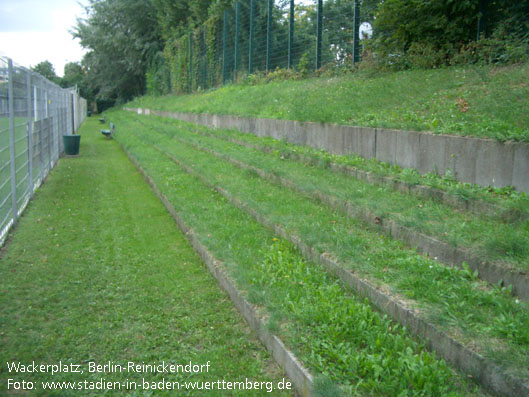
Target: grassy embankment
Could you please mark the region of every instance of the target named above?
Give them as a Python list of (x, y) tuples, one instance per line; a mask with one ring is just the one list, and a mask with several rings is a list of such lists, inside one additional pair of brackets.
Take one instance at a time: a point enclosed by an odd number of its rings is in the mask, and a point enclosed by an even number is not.
[(328, 122), (349, 125), (406, 129), (458, 135), (495, 138), (502, 141), (513, 140), (529, 142), (529, 84), (529, 64), (505, 67), (475, 66), (463, 68), (455, 67), (432, 70), (407, 71), (377, 75), (362, 72), (342, 77), (314, 78), (298, 81), (284, 81), (255, 85), (229, 85), (212, 91), (187, 95), (160, 97), (141, 97), (132, 102), (130, 106), (185, 112), (223, 114), (305, 121)]
[[(226, 262), (230, 272), (254, 303), (264, 306), (270, 313), (270, 324), (312, 370), (323, 373), (350, 391), (356, 389), (369, 393), (407, 391), (421, 383), (421, 390), (438, 390), (445, 370), (425, 354), (399, 326), (374, 313), (366, 303), (338, 287), (338, 283), (315, 266), (299, 259), (299, 254), (282, 243), (274, 243), (274, 235), (210, 189), (208, 185), (219, 186), (274, 223), (279, 224), (321, 252), (335, 254), (344, 266), (408, 298), (426, 318), (500, 365), (509, 365), (509, 370), (525, 378), (524, 362), (529, 341), (525, 332), (512, 331), (522, 329), (527, 319), (527, 305), (509, 296), (508, 291), (480, 282), (472, 273), (448, 268), (405, 249), (402, 245), (367, 230), (360, 224), (307, 198), (261, 179), (254, 173), (242, 170), (194, 147), (191, 143), (220, 150), (225, 143), (202, 136), (198, 137), (189, 127), (175, 122), (170, 129), (163, 121), (122, 112), (109, 115), (120, 126), (117, 137), (137, 159), (214, 254)], [(385, 360), (389, 357), (403, 357), (403, 347), (410, 355), (408, 360), (418, 363), (407, 376), (394, 376), (404, 369), (402, 360)], [(239, 154), (265, 162), (258, 154), (235, 148), (229, 155)], [(469, 392), (455, 377), (456, 384), (447, 385), (447, 389), (459, 394)], [(268, 159), (277, 173), (283, 174), (281, 160), (270, 154)], [(188, 175), (170, 156), (190, 167), (196, 175)], [(371, 323), (365, 331), (357, 324)], [(405, 337), (405, 344), (394, 341)], [(426, 384), (423, 376), (430, 372)]]
[[(62, 159), (41, 188), (11, 235), (0, 260), (0, 394), (7, 393), (7, 379), (37, 382), (37, 395), (79, 395), (79, 390), (71, 393), (43, 391), (40, 381), (98, 382), (101, 378), (114, 382), (171, 381), (243, 381), (247, 377), (252, 380), (277, 382), (284, 376), (254, 336), (176, 226), (173, 220), (116, 143), (101, 136), (96, 119), (87, 119), (80, 132), (82, 136), (81, 157)], [(128, 361), (151, 363), (163, 361), (178, 364), (211, 362), (208, 373), (88, 373), (89, 362), (127, 365)], [(20, 362), (24, 364), (38, 363), (57, 364), (82, 364), (85, 374), (61, 373), (9, 373), (5, 362)], [(225, 395), (226, 391), (213, 391), (208, 395)], [(233, 391), (238, 395), (247, 395), (246, 391)], [(144, 395), (140, 387), (133, 394)]]

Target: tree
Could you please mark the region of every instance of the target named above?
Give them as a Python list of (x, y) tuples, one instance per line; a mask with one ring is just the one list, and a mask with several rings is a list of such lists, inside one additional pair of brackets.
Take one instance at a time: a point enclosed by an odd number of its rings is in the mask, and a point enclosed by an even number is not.
[(93, 101), (95, 97), (90, 85), (90, 82), (87, 75), (87, 71), (85, 67), (79, 62), (71, 62), (66, 64), (64, 68), (64, 75), (60, 81), (60, 85), (64, 88), (77, 87), (81, 96), (89, 101)]
[(145, 93), (146, 82), (145, 77), (147, 67), (155, 56), (163, 47), (156, 9), (150, 0), (91, 0), (86, 9), (89, 17), (85, 20), (78, 20), (72, 34), (81, 40), (81, 45), (89, 50), (83, 61), (86, 68), (87, 77), (98, 99), (108, 101), (108, 100), (125, 101)]
[(44, 61), (34, 66), (30, 69), (51, 81), (55, 83), (59, 83), (60, 78), (56, 75), (55, 70), (52, 64), (52, 63), (47, 60)]
[(72, 87), (76, 85), (79, 86), (81, 85), (83, 80), (84, 74), (81, 64), (77, 62), (71, 62), (66, 64), (64, 68), (64, 75), (59, 84), (64, 88)]

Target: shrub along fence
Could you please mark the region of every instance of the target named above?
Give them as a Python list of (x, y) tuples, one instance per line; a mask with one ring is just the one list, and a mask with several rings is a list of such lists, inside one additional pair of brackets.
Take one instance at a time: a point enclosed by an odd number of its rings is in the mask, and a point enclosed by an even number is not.
[(0, 245), (4, 243), (8, 230), (14, 225), (34, 193), (54, 166), (63, 150), (62, 135), (73, 134), (79, 127), (87, 113), (86, 100), (80, 97), (75, 89), (64, 89), (41, 76), (25, 68), (14, 65), (11, 59), (0, 57)]

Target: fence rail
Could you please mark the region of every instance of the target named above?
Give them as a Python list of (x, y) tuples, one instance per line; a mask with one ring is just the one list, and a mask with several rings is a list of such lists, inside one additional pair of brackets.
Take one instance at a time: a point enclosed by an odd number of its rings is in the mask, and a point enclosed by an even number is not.
[(63, 151), (62, 135), (70, 135), (76, 132), (86, 115), (87, 111), (86, 100), (80, 97), (75, 88), (64, 89), (36, 73), (15, 64), (8, 58), (0, 57), (0, 247), (4, 242), (10, 228), (16, 224), (19, 217), (33, 196), (34, 191), (38, 188), (50, 171), (54, 167)]

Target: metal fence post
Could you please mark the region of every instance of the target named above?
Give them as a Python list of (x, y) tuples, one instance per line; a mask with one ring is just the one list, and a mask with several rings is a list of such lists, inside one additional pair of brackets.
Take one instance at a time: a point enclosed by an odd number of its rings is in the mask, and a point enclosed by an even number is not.
[(17, 209), (16, 186), (16, 168), (15, 161), (16, 157), (15, 148), (15, 142), (14, 99), (14, 88), (13, 79), (14, 75), (13, 68), (13, 63), (11, 59), (8, 59), (8, 96), (9, 118), (10, 142), (10, 165), (11, 187), (12, 209), (12, 216), (13, 224), (16, 225), (17, 221)]
[(270, 62), (272, 34), (272, 16), (274, 0), (268, 0), (268, 5), (267, 26), (267, 34), (266, 55), (266, 72), (268, 73), (270, 69)]
[(192, 91), (193, 89), (193, 33), (192, 31), (189, 35), (189, 90)]
[(53, 150), (54, 162), (53, 166), (55, 166), (57, 162), (58, 158), (59, 148), (58, 140), (59, 142), (59, 130), (60, 126), (59, 107), (59, 101), (57, 97), (56, 93), (54, 93), (52, 103), (53, 108), (54, 106), (54, 112), (55, 116), (54, 125), (55, 126), (54, 130), (53, 137), (55, 141)]
[(202, 44), (201, 48), (202, 50), (201, 57), (203, 66), (202, 69), (203, 69), (202, 74), (202, 86), (204, 89), (208, 88), (208, 70), (207, 55), (206, 38), (206, 33), (205, 29), (201, 29), (201, 36)]
[(358, 0), (354, 0), (354, 14), (353, 19), (354, 23), (353, 34), (353, 45), (352, 64), (353, 66), (359, 62), (359, 50), (360, 40), (359, 36), (360, 14), (360, 6)]
[(227, 48), (226, 44), (227, 26), (227, 11), (224, 11), (223, 18), (223, 38), (222, 42), (223, 48), (223, 76), (222, 80), (224, 85), (226, 79), (226, 66)]
[[(50, 172), (52, 168), (52, 148), (51, 150), (52, 142), (52, 128), (53, 126), (50, 119), (50, 111), (49, 107), (50, 101), (47, 87), (46, 87), (45, 94), (46, 104), (45, 102), (46, 110), (46, 124), (47, 128), (46, 128), (48, 135), (47, 139), (48, 145), (48, 172)], [(45, 85), (47, 86), (48, 84)]]
[(43, 120), (44, 120), (42, 116), (43, 112), (42, 106), (43, 104), (42, 100), (43, 96), (43, 83), (42, 78), (40, 75), (39, 78), (40, 96), (38, 99), (40, 103), (39, 110), (39, 139), (40, 147), (39, 151), (40, 163), (40, 182), (43, 183), (45, 174), (44, 168), (45, 166), (44, 160), (43, 145)]
[(323, 13), (323, 0), (318, 0), (317, 11), (317, 32), (316, 55), (316, 61), (315, 65), (316, 65), (315, 69), (317, 70), (321, 68), (321, 64), (322, 42), (322, 35)]
[(294, 0), (290, 0), (289, 23), (289, 30), (288, 53), (288, 67), (290, 70), (293, 66), (293, 56), (294, 34), (294, 22), (295, 2)]
[(250, 16), (249, 37), (249, 62), (248, 71), (250, 75), (253, 71), (253, 57), (254, 25), (254, 15), (255, 9), (254, 4), (254, 0), (250, 0)]
[(482, 37), (485, 31), (485, 19), (487, 15), (488, 7), (488, 0), (479, 0), (479, 13), (477, 25), (477, 31), (476, 40), (479, 41)]
[(238, 71), (239, 41), (239, 35), (240, 13), (240, 3), (238, 2), (236, 3), (235, 12), (235, 33), (234, 54), (234, 79), (236, 79)]
[(32, 118), (33, 108), (32, 109), (33, 102), (31, 96), (31, 72), (27, 71), (26, 74), (26, 85), (27, 107), (27, 124), (28, 144), (28, 169), (29, 187), (29, 191), (30, 199), (33, 198), (34, 189), (33, 178), (33, 126), (33, 116)]

